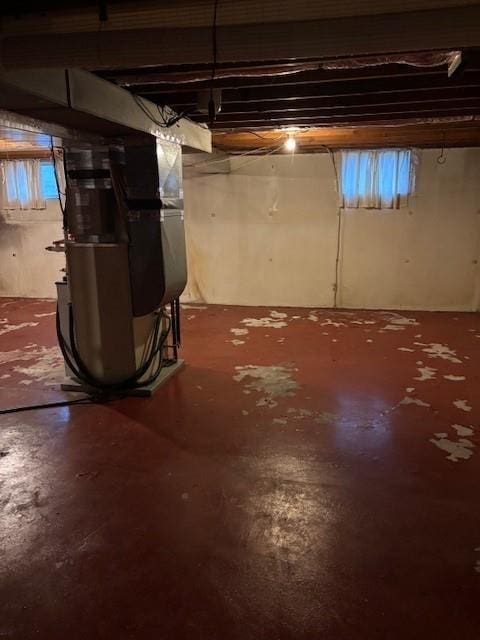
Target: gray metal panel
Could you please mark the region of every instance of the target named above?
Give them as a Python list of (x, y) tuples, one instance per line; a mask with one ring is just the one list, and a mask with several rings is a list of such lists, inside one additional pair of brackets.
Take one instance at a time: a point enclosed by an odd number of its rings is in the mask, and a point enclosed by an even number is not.
[(168, 303), (173, 299), (179, 297), (185, 288), (187, 279), (186, 250), (183, 211), (170, 210), (162, 213), (161, 220), (146, 217), (130, 222), (129, 227), (130, 243), (129, 252), (130, 275), (132, 290), (133, 316), (142, 316)]
[(107, 244), (67, 243), (66, 249), (70, 289), (73, 308), (76, 341), (79, 353), (84, 363), (95, 378), (105, 383), (116, 383), (124, 381), (135, 373), (135, 349), (133, 333), (127, 248), (125, 244)]
[(171, 210), (163, 216), (161, 227), (161, 236), (164, 270), (168, 276), (165, 280), (165, 288), (164, 297), (165, 303), (179, 297), (185, 288), (187, 281), (187, 272), (186, 249), (183, 211), (173, 211)]
[(1, 103), (3, 108), (11, 109), (20, 108), (24, 109), (28, 108), (43, 107), (49, 102), (59, 106), (68, 106), (68, 90), (66, 80), (66, 70), (62, 68), (47, 69), (4, 71), (0, 72), (0, 80), (2, 87)]
[[(185, 239), (183, 213), (183, 197), (181, 147), (173, 142), (157, 139), (156, 144), (140, 147), (126, 147), (127, 194), (139, 198), (139, 209), (129, 212), (129, 235), (130, 239), (129, 258), (133, 309), (134, 317), (146, 314), (178, 297), (185, 288), (187, 276)], [(142, 210), (142, 200), (154, 197), (147, 210)], [(135, 186), (139, 191), (132, 191), (131, 185)]]
[[(60, 329), (66, 344), (70, 350), (71, 346), (69, 331), (69, 314), (70, 294), (67, 282), (56, 282), (58, 311), (60, 324)], [(65, 375), (73, 379), (76, 378), (71, 370), (65, 362)]]
[(139, 99), (140, 104), (130, 92), (83, 70), (75, 69), (52, 68), (52, 69), (21, 70), (13, 72), (0, 71), (0, 108), (18, 110), (31, 117), (39, 117), (47, 121), (108, 136), (119, 136), (132, 135), (139, 131), (158, 137), (175, 137), (176, 141), (191, 148), (211, 152), (211, 134), (208, 129), (187, 120), (182, 119), (169, 129), (159, 126), (156, 122), (158, 114), (157, 106), (146, 99)]
[[(61, 145), (63, 140), (74, 141), (76, 145), (105, 144), (104, 139), (100, 136), (87, 133), (78, 129), (66, 128), (62, 124), (47, 122), (43, 119), (37, 119), (31, 116), (22, 115), (10, 111), (0, 110), (0, 136), (4, 139), (16, 141), (30, 141), (41, 146), (48, 147), (51, 141), (50, 136), (53, 136), (55, 145)], [(0, 81), (0, 92), (4, 89)], [(1, 103), (3, 94), (0, 93), (0, 105)], [(42, 115), (44, 118), (44, 113), (42, 110)]]

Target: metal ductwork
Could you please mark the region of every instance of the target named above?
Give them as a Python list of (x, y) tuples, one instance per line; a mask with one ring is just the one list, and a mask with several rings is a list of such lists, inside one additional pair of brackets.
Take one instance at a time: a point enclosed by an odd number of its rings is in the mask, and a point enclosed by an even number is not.
[[(0, 74), (0, 107), (11, 110), (0, 115), (0, 125), (9, 123), (13, 137), (51, 135), (52, 156), (55, 147), (57, 178), (65, 192), (63, 210), (67, 275), (58, 285), (59, 311), (58, 332), (69, 375), (85, 387), (106, 390), (131, 388), (154, 382), (166, 360), (167, 329), (173, 324), (175, 361), (179, 337), (178, 298), (185, 287), (187, 278), (183, 207), (181, 147), (211, 152), (211, 141), (208, 129), (178, 117), (170, 108), (162, 109), (86, 72), (66, 69)], [(165, 315), (164, 308), (170, 304), (170, 316)]]

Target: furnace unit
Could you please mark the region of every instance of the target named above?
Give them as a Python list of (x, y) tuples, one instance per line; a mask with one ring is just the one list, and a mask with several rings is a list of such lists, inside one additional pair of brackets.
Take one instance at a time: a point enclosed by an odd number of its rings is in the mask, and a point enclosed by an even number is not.
[[(0, 122), (16, 121), (17, 130), (52, 133), (52, 149), (63, 214), (64, 240), (55, 247), (66, 252), (66, 275), (58, 285), (57, 332), (70, 381), (62, 387), (100, 393), (127, 393), (150, 394), (159, 383), (174, 373), (183, 363), (178, 358), (180, 331), (179, 299), (187, 280), (182, 187), (182, 146), (211, 152), (210, 131), (180, 118), (167, 108), (159, 111), (155, 105), (86, 72), (64, 69), (0, 74), (0, 105), (21, 109), (22, 117), (13, 118), (11, 112), (0, 113)], [(48, 123), (24, 117), (39, 115), (39, 108), (50, 117)]]

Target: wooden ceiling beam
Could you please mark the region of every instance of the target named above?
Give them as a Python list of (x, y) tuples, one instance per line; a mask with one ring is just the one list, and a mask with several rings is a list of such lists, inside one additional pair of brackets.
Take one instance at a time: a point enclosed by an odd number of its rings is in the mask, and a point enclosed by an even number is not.
[(52, 153), (50, 149), (44, 149), (32, 147), (33, 148), (10, 149), (12, 150), (0, 149), (0, 159), (12, 160), (25, 159), (52, 159)]
[[(379, 111), (414, 108), (444, 108), (473, 105), (480, 101), (480, 86), (460, 92), (429, 92), (425, 99), (419, 99), (419, 93), (402, 94), (398, 97), (391, 94), (384, 96), (352, 96), (340, 100), (333, 98), (315, 98), (284, 103), (243, 104), (239, 105), (233, 104), (224, 105), (217, 116), (217, 120), (228, 119), (239, 114), (251, 116), (279, 114), (292, 115), (299, 112), (310, 111), (327, 115), (333, 113), (352, 113), (356, 110), (370, 110), (377, 107)], [(202, 115), (194, 113), (190, 115), (194, 119)]]
[(304, 113), (292, 115), (280, 115), (273, 117), (260, 117), (255, 119), (248, 115), (244, 117), (240, 115), (230, 119), (216, 121), (210, 128), (232, 129), (240, 127), (247, 128), (258, 128), (298, 126), (347, 125), (358, 123), (372, 124), (388, 122), (393, 120), (406, 119), (416, 120), (421, 119), (480, 115), (480, 106), (475, 108), (467, 107), (461, 107), (449, 109), (432, 109), (402, 110), (385, 113), (375, 111), (370, 113), (325, 116), (309, 113), (309, 116)]
[[(299, 152), (312, 152), (327, 148), (336, 149), (340, 148), (429, 147), (437, 148), (446, 147), (467, 147), (480, 146), (480, 121), (456, 123), (440, 123), (409, 125), (358, 127), (327, 127), (302, 131), (295, 134)], [(275, 148), (279, 146), (286, 137), (285, 133), (268, 130), (259, 130), (255, 132), (213, 132), (213, 146), (221, 150), (238, 152), (269, 147)]]
[[(273, 87), (293, 85), (344, 83), (354, 81), (366, 81), (381, 78), (387, 81), (392, 78), (413, 77), (421, 77), (427, 80), (431, 77), (447, 77), (447, 71), (446, 67), (425, 68), (411, 67), (404, 65), (387, 65), (385, 66), (360, 69), (331, 71), (321, 69), (314, 71), (309, 71), (271, 76), (215, 78), (212, 83), (211, 78), (195, 81), (182, 82), (181, 80), (168, 82), (163, 74), (164, 81), (159, 80), (159, 75), (132, 76), (125, 78), (112, 78), (119, 86), (125, 86), (137, 93), (148, 94), (175, 93), (188, 93), (194, 91), (204, 90), (212, 88), (231, 89)], [(470, 67), (468, 71), (478, 71), (480, 67)]]
[[(480, 73), (476, 71), (465, 72), (459, 77), (449, 78), (445, 75), (426, 79), (421, 76), (417, 77), (397, 78), (378, 78), (368, 81), (352, 81), (341, 85), (333, 83), (320, 84), (294, 85), (282, 87), (267, 87), (232, 89), (222, 91), (222, 104), (236, 103), (240, 104), (308, 99), (322, 97), (340, 97), (352, 95), (377, 95), (418, 91), (448, 90), (454, 88), (471, 88), (480, 86)], [(187, 93), (174, 94), (147, 94), (149, 99), (160, 104), (166, 104), (183, 109), (197, 104), (197, 92), (192, 91)]]
[[(353, 107), (346, 110), (334, 110), (327, 112), (315, 109), (300, 109), (291, 111), (275, 110), (264, 112), (260, 112), (255, 115), (251, 113), (221, 113), (217, 115), (215, 125), (224, 127), (226, 123), (251, 123), (286, 120), (290, 121), (315, 120), (322, 124), (336, 121), (343, 122), (358, 119), (371, 120), (377, 118), (382, 120), (384, 116), (401, 117), (438, 117), (452, 115), (473, 115), (480, 114), (480, 101), (477, 97), (474, 101), (466, 103), (460, 101), (441, 105), (434, 103), (399, 105), (387, 105), (377, 109), (372, 109), (367, 106)], [(208, 121), (208, 116), (202, 115), (192, 116), (197, 121)]]
[[(301, 60), (307, 58), (325, 58), (431, 50), (460, 49), (478, 46), (480, 39), (480, 6), (476, 3), (469, 6), (452, 6), (419, 10), (418, 3), (411, 0), (400, 13), (388, 14), (383, 3), (379, 14), (358, 16), (331, 14), (313, 18), (312, 10), (322, 10), (324, 3), (308, 2), (309, 12), (300, 17), (298, 2), (274, 3), (277, 9), (274, 21), (267, 23), (258, 2), (252, 2), (248, 7), (257, 9), (250, 23), (219, 24), (217, 34), (219, 62), (271, 61), (281, 59)], [(31, 29), (19, 31), (23, 26), (12, 21), (2, 29), (2, 69), (60, 67), (78, 67), (86, 69), (136, 67), (164, 64), (212, 63), (211, 9), (207, 24), (192, 24), (192, 2), (184, 3), (184, 22), (179, 27), (177, 3), (168, 3), (172, 20), (167, 28), (165, 20), (159, 24), (144, 15), (140, 23), (121, 19), (117, 29), (112, 29), (113, 12), (107, 29), (99, 29), (98, 14), (84, 25), (84, 31), (79, 31), (78, 18), (73, 21), (73, 33), (60, 21), (52, 26), (52, 16), (46, 15), (46, 26), (34, 19)], [(278, 16), (283, 4), (285, 22), (278, 22)], [(243, 1), (234, 5), (246, 15)], [(348, 3), (351, 8), (364, 3)]]
[[(211, 88), (230, 88), (312, 83), (341, 82), (379, 77), (396, 77), (422, 75), (447, 75), (447, 65), (431, 66), (416, 66), (395, 62), (378, 65), (367, 64), (363, 67), (328, 68), (329, 60), (305, 60), (295, 62), (283, 60), (266, 63), (257, 62), (245, 63), (217, 63), (214, 81), (212, 81), (212, 64), (172, 65), (95, 71), (98, 75), (121, 86), (128, 86), (136, 91), (179, 92)], [(462, 49), (463, 70), (480, 70), (480, 52), (476, 49)], [(412, 58), (426, 52), (412, 52), (405, 55)], [(357, 57), (353, 60), (360, 64), (365, 57)], [(343, 60), (347, 66), (351, 59), (347, 58)], [(342, 61), (335, 60), (336, 65)]]

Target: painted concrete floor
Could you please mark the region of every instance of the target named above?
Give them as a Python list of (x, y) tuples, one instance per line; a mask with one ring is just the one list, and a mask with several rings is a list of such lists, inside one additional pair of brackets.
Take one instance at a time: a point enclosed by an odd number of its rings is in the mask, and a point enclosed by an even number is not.
[[(45, 410), (0, 417), (0, 638), (93, 639), (363, 639), (438, 638), (467, 640), (480, 637), (480, 399), (479, 394), (480, 316), (474, 314), (432, 313), (343, 312), (198, 306), (184, 309), (184, 356), (189, 366), (151, 399), (126, 399), (109, 404)], [(62, 398), (56, 386), (61, 376), (61, 361), (55, 343), (53, 302), (2, 299), (0, 303), (0, 385), (2, 407)]]

